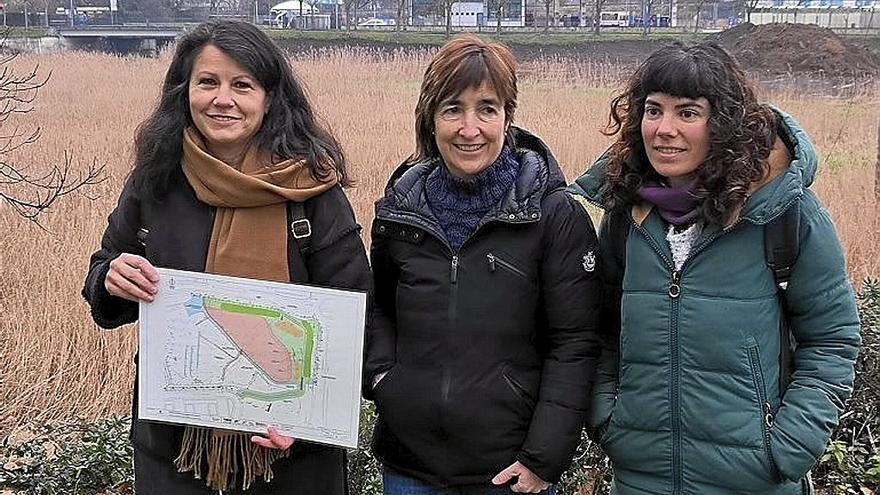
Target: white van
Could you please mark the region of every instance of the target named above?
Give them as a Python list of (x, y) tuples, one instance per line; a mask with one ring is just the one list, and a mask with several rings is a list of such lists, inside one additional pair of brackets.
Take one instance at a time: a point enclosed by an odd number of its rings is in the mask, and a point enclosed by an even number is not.
[(600, 27), (627, 27), (628, 25), (629, 13), (624, 11), (612, 11), (608, 12), (601, 12), (599, 22)]

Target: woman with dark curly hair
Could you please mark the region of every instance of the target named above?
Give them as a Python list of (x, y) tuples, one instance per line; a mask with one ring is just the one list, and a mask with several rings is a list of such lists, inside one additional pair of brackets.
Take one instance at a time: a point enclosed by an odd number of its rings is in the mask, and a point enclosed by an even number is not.
[[(672, 45), (653, 53), (636, 71), (621, 94), (612, 100), (607, 133), (619, 138), (569, 190), (606, 210), (599, 232), (601, 261), (608, 303), (602, 315), (607, 334), (594, 391), (590, 422), (593, 434), (613, 462), (615, 494), (810, 494), (809, 470), (822, 453), (851, 389), (859, 340), (859, 320), (842, 253), (829, 215), (809, 189), (819, 161), (807, 135), (789, 115), (759, 102), (749, 81), (732, 57), (716, 44)], [(777, 257), (776, 248), (799, 253), (787, 273), (768, 259)], [(783, 228), (795, 233), (783, 241), (773, 240)]]
[[(342, 149), (332, 135), (318, 120), (283, 54), (259, 28), (245, 22), (219, 21), (201, 24), (181, 36), (170, 64), (156, 109), (139, 127), (135, 141), (135, 166), (108, 221), (100, 249), (92, 255), (83, 291), (97, 325), (111, 329), (138, 319), (138, 304), (153, 302), (158, 290), (158, 267), (286, 282), (292, 281), (363, 290), (370, 288), (370, 271), (354, 214), (341, 186), (349, 184)], [(134, 388), (131, 437), (134, 448), (135, 490), (139, 495), (201, 495), (221, 493), (340, 495), (346, 493), (345, 450), (284, 437), (270, 427), (265, 435), (150, 422), (138, 418), (138, 386)], [(214, 359), (206, 351), (191, 349), (195, 359)]]

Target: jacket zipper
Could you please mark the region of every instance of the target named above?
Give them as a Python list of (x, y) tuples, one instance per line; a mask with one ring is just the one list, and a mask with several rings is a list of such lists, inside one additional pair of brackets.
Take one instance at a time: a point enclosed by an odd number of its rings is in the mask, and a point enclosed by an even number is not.
[(671, 411), (672, 445), (673, 487), (672, 495), (677, 495), (681, 493), (682, 479), (681, 454), (680, 395), (680, 355), (678, 345), (679, 308), (681, 291), (681, 280), (682, 270), (676, 270), (674, 264), (668, 259), (659, 245), (645, 230), (642, 226), (631, 220), (635, 230), (640, 232), (645, 239), (671, 272), (669, 284), (667, 290), (670, 303), (669, 346), (670, 350), (670, 393)]
[[(466, 244), (477, 235), (484, 226), (497, 219), (483, 220), (474, 231), (461, 245), (458, 250), (454, 250), (447, 241), (444, 234), (431, 225), (409, 217), (398, 214), (396, 218), (390, 218), (386, 215), (377, 214), (377, 218), (418, 228), (429, 232), (443, 244), (451, 254), (450, 265), (450, 285), (449, 306), (447, 314), (448, 324), (453, 325), (457, 318), (458, 276), (460, 258), (459, 254)], [(441, 412), (447, 408), (450, 401), (452, 375), (450, 366), (444, 366), (441, 375), (441, 400), (440, 429), (445, 432), (449, 429), (444, 420), (447, 415)], [(453, 347), (452, 334), (447, 332), (446, 350), (450, 354)], [(530, 220), (536, 222), (540, 220)]]
[(672, 264), (665, 257), (662, 252), (651, 237), (646, 235), (657, 251), (672, 270), (668, 292), (671, 303), (670, 334), (670, 342), (671, 350), (670, 357), (672, 369), (671, 411), (673, 436), (673, 494), (680, 494), (682, 489), (681, 440), (680, 395), (680, 356), (678, 340), (681, 287), (681, 281), (682, 275), (693, 259), (719, 237), (733, 229), (742, 220), (739, 220), (728, 228), (710, 236), (691, 250), (680, 269), (676, 270)]
[(764, 446), (765, 451), (771, 472), (777, 481), (781, 479), (771, 451), (770, 432), (774, 423), (774, 410), (767, 397), (766, 387), (758, 353), (758, 349), (756, 345), (748, 348), (749, 361), (761, 411), (761, 428)]
[(523, 271), (517, 267), (492, 253), (487, 253), (487, 259), (488, 263), (490, 272), (496, 272), (496, 266), (499, 265), (515, 274), (527, 279), (528, 275)]
[[(458, 277), (459, 255), (455, 251), (451, 258), (450, 266), (450, 284), (449, 303), (447, 317), (448, 322), (451, 326), (457, 319), (458, 285)], [(449, 406), (452, 382), (451, 369), (451, 365), (446, 365), (442, 367), (441, 389), (441, 413), (440, 419), (442, 431), (449, 431), (449, 427), (444, 420), (448, 415), (442, 413)], [(454, 342), (453, 336), (451, 332), (446, 332), (446, 349), (447, 353), (451, 353)]]
[(587, 202), (603, 211), (603, 215), (608, 213), (608, 208), (603, 204), (595, 200), (590, 197), (582, 195), (575, 193), (566, 193), (572, 196), (577, 195), (586, 200)]
[(670, 359), (672, 368), (671, 413), (673, 425), (673, 463), (674, 467), (673, 494), (681, 493), (682, 480), (681, 455), (681, 441), (680, 392), (680, 379), (681, 369), (679, 344), (678, 340), (681, 285), (680, 286), (681, 274), (677, 269), (672, 272), (668, 293), (671, 305), (670, 332)]

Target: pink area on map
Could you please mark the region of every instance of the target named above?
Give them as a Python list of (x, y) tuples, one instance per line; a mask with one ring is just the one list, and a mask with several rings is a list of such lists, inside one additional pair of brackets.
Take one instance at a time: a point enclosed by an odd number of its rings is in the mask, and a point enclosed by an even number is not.
[(231, 313), (208, 307), (207, 313), (244, 353), (254, 363), (272, 380), (279, 383), (289, 383), (292, 379), (292, 373), (291, 358), (286, 347), (274, 335), (266, 320), (260, 316)]

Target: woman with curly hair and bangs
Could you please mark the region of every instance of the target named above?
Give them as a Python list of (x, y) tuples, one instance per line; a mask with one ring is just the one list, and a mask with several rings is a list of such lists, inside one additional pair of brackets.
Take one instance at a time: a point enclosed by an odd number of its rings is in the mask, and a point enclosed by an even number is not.
[(622, 92), (612, 100), (607, 132), (618, 140), (568, 189), (606, 210), (599, 231), (599, 249), (607, 300), (601, 319), (606, 333), (588, 421), (595, 438), (611, 459), (614, 471), (612, 493), (619, 495), (812, 494), (809, 471), (823, 451), (851, 389), (859, 340), (859, 320), (841, 249), (830, 216), (809, 188), (815, 176), (818, 160), (811, 140), (790, 115), (757, 101), (753, 87), (733, 58), (715, 43), (676, 44), (653, 53), (635, 72)]

